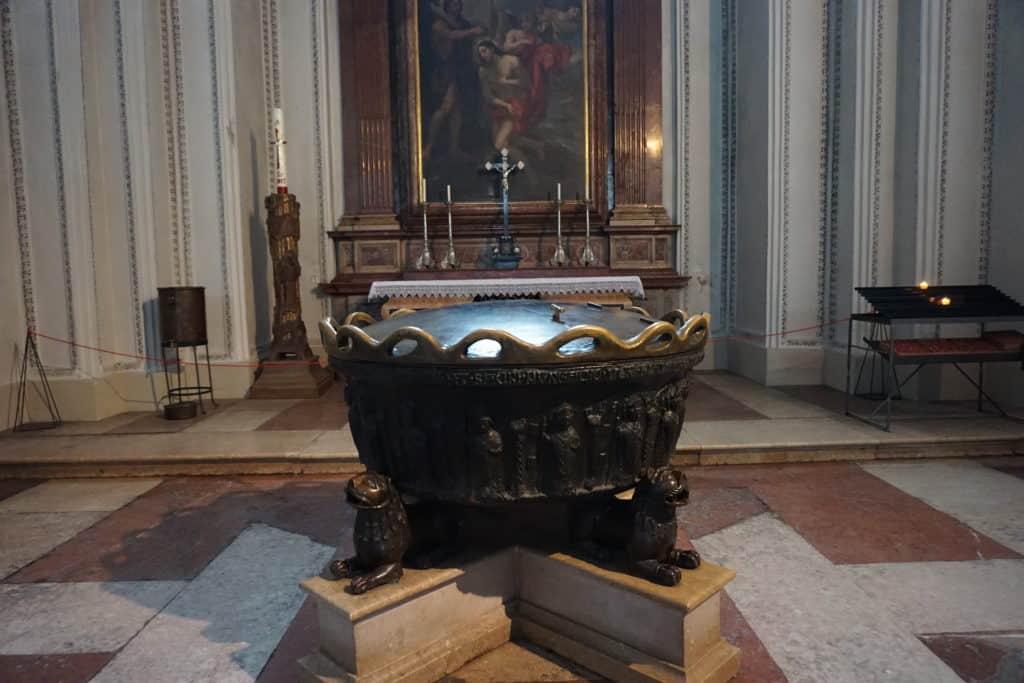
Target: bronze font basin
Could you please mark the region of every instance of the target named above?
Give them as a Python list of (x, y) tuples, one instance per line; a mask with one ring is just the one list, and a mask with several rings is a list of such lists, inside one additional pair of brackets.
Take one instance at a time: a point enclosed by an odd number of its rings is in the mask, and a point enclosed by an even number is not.
[(702, 359), (709, 331), (709, 316), (673, 312), (657, 321), (640, 308), (567, 303), (559, 305), (537, 300), (497, 300), (398, 314), (379, 322), (363, 312), (350, 315), (342, 326), (329, 319), (320, 324), (331, 366), (346, 377), (350, 424), (361, 462), (371, 471), (388, 476), (402, 494), (423, 501), (469, 504), (494, 504), (543, 499), (568, 499), (620, 492), (636, 485), (643, 474), (667, 466), (683, 424), (688, 372)]

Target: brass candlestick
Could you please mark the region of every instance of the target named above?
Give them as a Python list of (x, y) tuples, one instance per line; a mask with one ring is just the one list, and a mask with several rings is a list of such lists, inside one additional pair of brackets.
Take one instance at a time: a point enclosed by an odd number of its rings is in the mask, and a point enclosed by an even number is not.
[(562, 203), (561, 192), (561, 184), (558, 182), (556, 198), (557, 224), (557, 246), (550, 262), (554, 266), (565, 266), (568, 262), (568, 260), (563, 243), (561, 228), (561, 207)]
[(589, 197), (585, 200), (586, 222), (585, 245), (580, 258), (580, 261), (583, 266), (588, 266), (596, 263), (596, 257), (592, 249), (590, 235), (590, 202)]
[(427, 206), (426, 181), (424, 177), (421, 184), (421, 195), (423, 222), (423, 249), (421, 254), (417, 261), (416, 268), (421, 270), (434, 268), (435, 264), (434, 260), (430, 251), (428, 231)]
[(454, 269), (458, 268), (458, 262), (455, 250), (453, 236), (451, 187), (447, 184), (446, 189), (446, 199), (448, 226), (448, 247), (446, 255), (441, 263), (442, 267)]
[(248, 398), (315, 398), (323, 394), (332, 382), (331, 374), (320, 366), (309, 345), (301, 310), (301, 269), (298, 246), (300, 234), (299, 205), (294, 194), (278, 193), (267, 196), (265, 200), (270, 255), (273, 266), (274, 296), (272, 343), (270, 357), (262, 360)]

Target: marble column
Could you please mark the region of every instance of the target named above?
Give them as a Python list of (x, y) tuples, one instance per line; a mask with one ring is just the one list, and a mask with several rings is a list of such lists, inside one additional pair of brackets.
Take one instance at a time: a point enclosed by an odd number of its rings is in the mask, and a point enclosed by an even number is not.
[(822, 349), (820, 333), (813, 330), (782, 337), (782, 331), (817, 324), (822, 317), (824, 234), (822, 220), (824, 158), (822, 152), (828, 131), (826, 100), (828, 80), (828, 2), (795, 3), (790, 0), (771, 0), (765, 3), (735, 3), (735, 229), (731, 249), (735, 253), (730, 273), (732, 333), (748, 337), (729, 342), (727, 368), (767, 384), (818, 383), (821, 377)]

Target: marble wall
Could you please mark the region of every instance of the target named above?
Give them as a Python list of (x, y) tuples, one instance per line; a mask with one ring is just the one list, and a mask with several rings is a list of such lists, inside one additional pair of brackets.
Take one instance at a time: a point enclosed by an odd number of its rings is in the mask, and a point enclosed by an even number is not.
[[(711, 138), (709, 239), (710, 306), (719, 336), (744, 337), (716, 345), (714, 364), (771, 384), (826, 383), (840, 388), (845, 383), (845, 324), (780, 335), (784, 331), (826, 324), (865, 309), (854, 286), (910, 283), (991, 283), (1020, 298), (1024, 277), (1008, 263), (1017, 260), (1007, 248), (1023, 236), (1019, 193), (1011, 189), (1022, 171), (1020, 150), (1022, 17), (1019, 3), (1002, 0), (845, 0), (744, 2), (736, 0), (714, 0), (710, 10), (710, 115), (707, 127), (696, 133)], [(910, 389), (927, 396), (961, 396), (967, 384), (952, 373), (935, 368)], [(1017, 366), (991, 382), (1000, 396), (1024, 404), (1024, 384)], [(944, 328), (944, 332), (974, 334), (977, 328)], [(683, 40), (674, 46), (677, 55), (687, 49)]]
[[(4, 325), (0, 367), (5, 409), (26, 324), (55, 337), (130, 354), (116, 357), (43, 339), (40, 352), (69, 416), (99, 416), (130, 406), (149, 407), (164, 388), (155, 366), (131, 357), (156, 354), (155, 299), (159, 285), (204, 285), (212, 356), (216, 360), (251, 361), (270, 340), (270, 278), (262, 201), (270, 185), (268, 124), (271, 108), (280, 102), (285, 112), (291, 187), (302, 205), (303, 309), (309, 327), (328, 309), (315, 286), (334, 270), (325, 233), (341, 212), (337, 3), (327, 0), (0, 0), (0, 46), (4, 59), (0, 144), (4, 179), (0, 210)], [(222, 395), (240, 395), (252, 380), (249, 369), (231, 368), (217, 373)]]
[[(682, 225), (678, 260), (692, 278), (681, 299), (690, 311), (711, 310), (717, 338), (705, 366), (730, 369), (768, 383), (842, 383), (846, 332), (844, 325), (780, 336), (786, 330), (826, 324), (861, 308), (854, 285), (912, 282), (990, 282), (1024, 299), (1016, 248), (1022, 236), (1022, 150), (1024, 12), (1016, 0), (663, 0), (664, 192), (672, 217)], [(206, 286), (212, 355), (217, 359), (251, 362), (269, 341), (271, 288), (261, 202), (270, 185), (268, 124), (271, 108), (280, 102), (286, 114), (290, 185), (302, 204), (303, 311), (309, 328), (329, 309), (314, 287), (334, 274), (334, 258), (324, 232), (342, 215), (338, 18), (335, 0), (0, 0), (0, 153), (3, 181), (0, 191), (0, 390), (0, 406), (7, 418), (26, 324), (56, 337), (130, 354), (116, 357), (44, 340), (41, 351), (68, 417), (92, 417), (153, 405), (164, 385), (155, 367), (130, 356), (154, 354), (156, 287), (192, 283)], [(218, 371), (222, 395), (242, 395), (252, 377), (245, 367)], [(937, 372), (925, 377), (920, 390), (953, 394), (961, 389), (953, 377)], [(1024, 402), (1019, 369), (994, 379), (1002, 395)]]

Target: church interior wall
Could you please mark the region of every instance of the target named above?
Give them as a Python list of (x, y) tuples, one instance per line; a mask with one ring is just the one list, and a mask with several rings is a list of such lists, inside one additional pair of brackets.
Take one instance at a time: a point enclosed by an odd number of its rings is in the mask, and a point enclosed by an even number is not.
[[(663, 4), (664, 196), (672, 221), (682, 225), (676, 247), (681, 272), (692, 277), (679, 298), (690, 312), (712, 311), (715, 337), (752, 337), (713, 345), (702, 368), (727, 369), (769, 384), (824, 383), (841, 388), (845, 366), (845, 324), (779, 337), (787, 329), (826, 324), (862, 307), (853, 286), (910, 282), (990, 282), (1024, 299), (1024, 278), (1020, 276), (1022, 120), (1022, 9), (1012, 0), (902, 0), (824, 0), (820, 3), (665, 0)], [(268, 127), (272, 106), (284, 108), (290, 188), (302, 205), (302, 308), (314, 352), (321, 353), (315, 322), (331, 312), (331, 301), (316, 290), (338, 267), (327, 232), (343, 213), (341, 109), (337, 3), (332, 0), (152, 0), (0, 0), (0, 46), (4, 59), (0, 140), (4, 180), (0, 200), (0, 281), (6, 294), (0, 307), (0, 408), (9, 416), (26, 325), (55, 337), (144, 357), (158, 354), (155, 298), (159, 285), (205, 285), (213, 359), (250, 363), (269, 345), (273, 292), (262, 201), (271, 184)], [(67, 419), (96, 419), (124, 410), (149, 408), (163, 392), (163, 377), (155, 364), (42, 339), (40, 349)], [(213, 380), (222, 396), (242, 396), (251, 382), (251, 368), (219, 368)], [(926, 375), (915, 391), (952, 397), (964, 390), (953, 374), (937, 371)], [(991, 372), (998, 396), (1024, 402), (1019, 374)]]
[[(981, 219), (990, 221), (986, 240), (981, 245), (983, 262), (992, 283), (1019, 301), (1024, 299), (1024, 194), (1022, 190), (1022, 165), (1024, 158), (1024, 69), (1024, 15), (1024, 4), (1013, 0), (998, 0), (998, 38), (995, 65), (995, 90), (991, 169), (991, 204)], [(990, 373), (992, 387), (1014, 405), (1024, 404), (1024, 386), (1019, 373)]]

